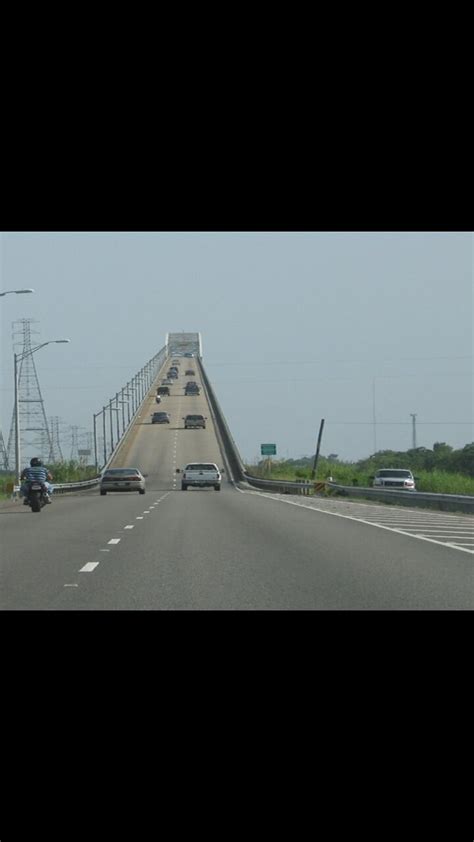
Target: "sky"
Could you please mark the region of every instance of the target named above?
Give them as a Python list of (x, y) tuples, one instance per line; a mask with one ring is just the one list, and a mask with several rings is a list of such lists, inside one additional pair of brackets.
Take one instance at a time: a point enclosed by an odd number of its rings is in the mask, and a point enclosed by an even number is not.
[(6, 445), (14, 407), (12, 321), (32, 318), (35, 342), (68, 337), (71, 344), (51, 345), (36, 352), (34, 358), (47, 418), (59, 416), (63, 454), (69, 456), (72, 425), (76, 425), (84, 447), (96, 413), (164, 346), (166, 332), (198, 331), (202, 334), (203, 362), (243, 460), (252, 463), (260, 458), (260, 443), (276, 443), (278, 459), (314, 455), (321, 418), (325, 420), (321, 451), (352, 462), (384, 449), (407, 450), (412, 446), (412, 414), (416, 414), (416, 445), (430, 448), (439, 440), (458, 448), (474, 440), (473, 369), (473, 232), (2, 232), (0, 242), (0, 291), (24, 287), (36, 289), (32, 295), (10, 295), (0, 298), (0, 422)]

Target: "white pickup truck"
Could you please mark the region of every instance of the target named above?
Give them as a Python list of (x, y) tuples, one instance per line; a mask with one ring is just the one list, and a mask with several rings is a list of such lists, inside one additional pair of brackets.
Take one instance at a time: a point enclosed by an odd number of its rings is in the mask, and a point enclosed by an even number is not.
[(182, 469), (176, 469), (176, 473), (182, 473), (181, 484), (182, 490), (186, 490), (190, 487), (213, 487), (216, 491), (220, 491), (221, 487), (221, 474), (224, 473), (224, 469), (219, 470), (218, 466), (214, 463), (209, 463), (197, 462), (195, 463), (189, 463)]

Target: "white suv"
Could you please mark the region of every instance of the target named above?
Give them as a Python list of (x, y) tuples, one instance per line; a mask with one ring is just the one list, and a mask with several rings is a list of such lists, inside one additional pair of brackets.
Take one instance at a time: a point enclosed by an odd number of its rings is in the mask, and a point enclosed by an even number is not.
[(390, 468), (378, 470), (373, 478), (373, 488), (379, 488), (381, 487), (415, 491), (415, 478), (410, 470), (406, 469)]

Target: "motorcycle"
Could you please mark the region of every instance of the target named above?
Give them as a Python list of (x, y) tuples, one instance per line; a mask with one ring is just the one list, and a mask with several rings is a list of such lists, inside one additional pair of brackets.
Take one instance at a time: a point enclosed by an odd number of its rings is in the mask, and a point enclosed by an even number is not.
[(46, 505), (47, 498), (46, 497), (46, 490), (43, 484), (39, 482), (29, 482), (25, 497), (27, 505), (31, 506), (32, 512), (40, 512), (43, 506)]
[(159, 404), (160, 404), (162, 399), (161, 398), (158, 394), (156, 397), (156, 403)]

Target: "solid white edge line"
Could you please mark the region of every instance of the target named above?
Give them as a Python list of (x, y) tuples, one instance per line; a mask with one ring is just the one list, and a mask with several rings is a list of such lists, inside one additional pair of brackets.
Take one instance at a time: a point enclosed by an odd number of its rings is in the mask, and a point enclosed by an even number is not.
[(311, 511), (315, 511), (332, 516), (348, 519), (368, 525), (377, 528), (383, 529), (401, 534), (406, 536), (436, 544), (443, 547), (447, 546), (456, 550), (474, 555), (474, 550), (470, 550), (447, 542), (438, 541), (421, 535), (417, 535), (380, 524), (370, 522), (363, 519), (343, 514), (332, 512), (312, 506), (293, 502), (294, 501), (284, 500), (261, 492), (245, 491), (235, 486), (240, 493), (254, 495), (278, 502), (296, 506)]

